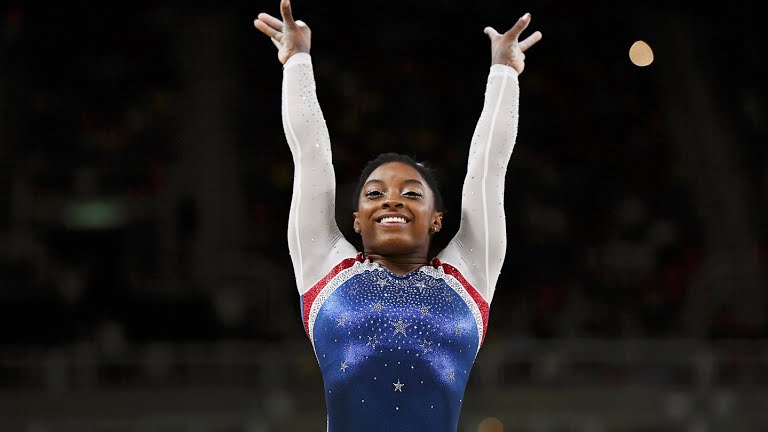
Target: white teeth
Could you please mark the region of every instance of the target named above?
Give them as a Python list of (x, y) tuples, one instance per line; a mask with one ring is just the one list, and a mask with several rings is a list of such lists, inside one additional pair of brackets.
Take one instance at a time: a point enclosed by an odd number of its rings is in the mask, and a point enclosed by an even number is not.
[(405, 219), (401, 217), (386, 217), (381, 220), (381, 223), (406, 223)]

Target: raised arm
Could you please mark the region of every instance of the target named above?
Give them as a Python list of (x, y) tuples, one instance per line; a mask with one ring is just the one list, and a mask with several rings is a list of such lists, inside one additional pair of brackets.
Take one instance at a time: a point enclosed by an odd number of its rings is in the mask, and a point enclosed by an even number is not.
[(492, 60), (487, 83), (483, 108), (474, 132), (469, 152), (467, 170), (462, 193), (461, 218), (459, 229), (456, 235), (437, 257), (443, 261), (454, 264), (490, 304), (506, 253), (506, 226), (504, 206), (504, 190), (506, 169), (516, 140), (518, 127), (519, 89), (518, 78), (525, 66), (525, 51), (541, 39), (542, 35), (538, 30), (520, 42), (518, 38), (530, 23), (530, 14), (525, 13), (507, 32), (500, 34), (491, 27), (486, 27), (485, 32), (491, 41)]
[(355, 256), (356, 250), (343, 236), (335, 220), (335, 179), (329, 134), (317, 97), (310, 53), (311, 30), (303, 21), (294, 21), (289, 0), (281, 0), (281, 20), (262, 12), (254, 22), (255, 27), (270, 38), (278, 49), (278, 59), (283, 65), (282, 102), (282, 118), (284, 130), (294, 162), (294, 182), (288, 224), (288, 243), (298, 290), (302, 295), (331, 270), (341, 259)]

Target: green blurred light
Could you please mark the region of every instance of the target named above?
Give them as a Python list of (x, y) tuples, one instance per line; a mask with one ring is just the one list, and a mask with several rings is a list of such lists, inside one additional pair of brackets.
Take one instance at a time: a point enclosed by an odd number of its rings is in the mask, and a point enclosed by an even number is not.
[(101, 229), (110, 228), (123, 223), (123, 212), (119, 205), (110, 202), (98, 201), (92, 201), (90, 202), (81, 202), (70, 205), (65, 214), (65, 221), (66, 225), (72, 228), (87, 229)]

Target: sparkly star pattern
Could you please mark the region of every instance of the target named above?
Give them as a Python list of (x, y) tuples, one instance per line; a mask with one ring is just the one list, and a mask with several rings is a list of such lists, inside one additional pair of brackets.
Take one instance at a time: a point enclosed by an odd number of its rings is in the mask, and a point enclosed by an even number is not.
[(423, 295), (425, 290), (426, 290), (427, 286), (425, 283), (419, 281), (414, 284), (414, 288), (418, 289), (420, 294)]
[(380, 314), (382, 312), (383, 308), (382, 302), (380, 301), (379, 301), (374, 304), (371, 310), (372, 311)]
[(452, 303), (454, 299), (452, 293), (446, 290), (445, 292), (444, 290), (443, 296), (444, 300), (449, 303)]
[(411, 325), (410, 323), (406, 323), (402, 321), (402, 317), (396, 322), (391, 324), (395, 327), (395, 331), (394, 335), (398, 335), (396, 334), (401, 333), (405, 336), (407, 336), (405, 331), (407, 326)]
[(429, 311), (431, 307), (432, 306), (422, 305), (419, 309), (422, 318), (427, 315), (431, 315), (429, 312)]
[(373, 335), (375, 336), (368, 336), (368, 343), (365, 345), (369, 345), (375, 348), (378, 343), (378, 339), (377, 335)]
[(397, 383), (393, 383), (393, 384), (395, 387), (394, 391), (398, 391), (402, 393), (402, 388), (403, 388), (405, 384), (399, 382), (401, 381), (398, 379)]

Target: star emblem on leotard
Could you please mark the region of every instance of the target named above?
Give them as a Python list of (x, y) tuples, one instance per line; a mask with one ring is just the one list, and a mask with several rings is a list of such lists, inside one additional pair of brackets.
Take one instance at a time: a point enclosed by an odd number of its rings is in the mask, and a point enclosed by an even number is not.
[(418, 289), (421, 295), (422, 294), (423, 294), (425, 289), (428, 287), (422, 282), (418, 282), (414, 284), (414, 287)]
[(368, 336), (368, 343), (365, 345), (371, 345), (374, 349), (379, 342), (376, 335), (372, 336)]
[(341, 371), (345, 371), (348, 366), (346, 363), (346, 361), (343, 361), (341, 364), (340, 369)]
[(397, 382), (398, 383), (393, 383), (393, 384), (395, 387), (394, 391), (400, 391), (402, 394), (402, 388), (404, 385), (402, 382), (401, 384), (399, 378)]
[(389, 323), (392, 324), (395, 328), (395, 332), (393, 336), (397, 334), (397, 333), (401, 333), (405, 336), (407, 336), (405, 332), (406, 327), (410, 325), (410, 323), (406, 323), (401, 320), (403, 319), (399, 317), (398, 322), (393, 323)]
[(454, 300), (452, 295), (451, 292), (450, 292), (446, 290), (443, 294), (444, 300), (449, 303), (453, 303)]
[(337, 326), (344, 326), (344, 325), (346, 321), (346, 316), (340, 316), (337, 320)]
[(376, 284), (377, 284), (381, 287), (382, 287), (386, 286), (388, 282), (387, 279), (381, 279), (381, 278), (377, 280)]
[(372, 311), (377, 313), (381, 313), (383, 306), (380, 300), (376, 304), (374, 304), (371, 310)]
[(422, 305), (419, 309), (419, 313), (420, 311), (422, 315), (421, 316), (422, 318), (427, 315), (430, 315), (431, 317), (431, 313), (429, 311), (429, 309), (432, 307), (427, 305)]

